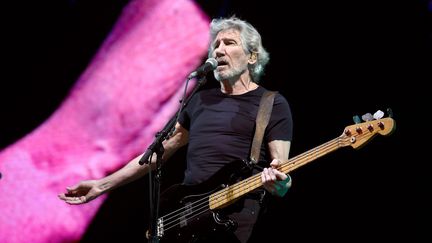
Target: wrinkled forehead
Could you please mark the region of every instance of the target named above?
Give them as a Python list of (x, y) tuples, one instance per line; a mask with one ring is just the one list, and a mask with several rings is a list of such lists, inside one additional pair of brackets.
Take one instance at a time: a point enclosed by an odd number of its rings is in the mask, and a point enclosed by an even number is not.
[(240, 42), (238, 43), (241, 43), (240, 32), (239, 30), (232, 28), (224, 30), (223, 30), (218, 33), (213, 41), (213, 43), (226, 39), (230, 39), (235, 40)]

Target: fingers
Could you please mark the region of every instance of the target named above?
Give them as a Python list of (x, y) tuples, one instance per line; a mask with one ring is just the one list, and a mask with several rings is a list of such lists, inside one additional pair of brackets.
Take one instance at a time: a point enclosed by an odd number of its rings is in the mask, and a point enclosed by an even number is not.
[[(288, 175), (281, 172), (276, 169), (271, 167), (272, 168), (264, 168), (263, 172), (261, 174), (261, 178), (263, 183), (263, 187), (267, 190), (274, 195), (277, 194), (281, 196), (283, 196), (288, 190), (291, 186), (291, 177)], [(278, 161), (274, 161), (273, 166), (277, 166)]]
[(264, 168), (264, 169), (261, 176), (262, 178), (262, 182), (275, 181), (281, 181), (286, 180), (288, 176), (285, 174), (281, 172), (276, 169), (272, 168)]
[(261, 177), (263, 184), (264, 188), (268, 190), (271, 194), (275, 193), (275, 182), (277, 181), (277, 177), (273, 170), (275, 170), (272, 168), (264, 168), (263, 172), (261, 173)]
[(267, 168), (265, 168), (261, 174), (261, 179), (263, 183), (263, 187), (268, 191), (273, 194), (274, 192), (274, 185), (273, 187), (274, 181), (270, 180), (270, 177), (267, 171)]
[(271, 163), (270, 164), (271, 167), (275, 169), (279, 168), (280, 164), (281, 164), (280, 160), (276, 159), (273, 159)]
[(273, 168), (264, 168), (263, 172), (262, 173), (264, 177), (264, 182), (269, 181), (276, 181), (277, 179), (276, 175)]
[(66, 194), (59, 194), (58, 197), (62, 200), (69, 204), (73, 205), (82, 204), (87, 202), (87, 200), (86, 196), (82, 196), (78, 197), (67, 196)]
[(85, 203), (87, 202), (87, 200), (85, 196), (80, 196), (82, 197), (70, 197), (65, 200), (66, 203), (73, 205)]
[(64, 201), (69, 204), (80, 204), (85, 203), (89, 201), (89, 198), (87, 198), (89, 192), (89, 188), (85, 188), (84, 184), (82, 182), (70, 187), (66, 187), (66, 193), (62, 193), (58, 194), (59, 199), (63, 200)]
[(80, 182), (79, 184), (73, 185), (75, 186), (66, 187), (67, 192), (70, 193), (76, 193), (81, 184)]

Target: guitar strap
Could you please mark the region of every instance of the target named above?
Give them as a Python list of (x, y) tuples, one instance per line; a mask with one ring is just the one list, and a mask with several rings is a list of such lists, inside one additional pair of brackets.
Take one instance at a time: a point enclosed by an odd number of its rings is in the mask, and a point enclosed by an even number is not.
[(250, 163), (257, 164), (259, 160), (262, 142), (265, 130), (269, 122), (273, 106), (274, 100), (275, 94), (276, 96), (277, 91), (266, 91), (261, 98), (259, 108), (257, 114), (256, 121), (255, 132), (252, 144), (250, 158)]

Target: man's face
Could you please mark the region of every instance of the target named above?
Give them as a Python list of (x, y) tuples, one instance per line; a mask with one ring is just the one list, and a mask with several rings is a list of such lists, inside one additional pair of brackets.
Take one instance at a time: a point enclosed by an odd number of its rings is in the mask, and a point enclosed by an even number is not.
[(240, 37), (240, 32), (235, 29), (230, 29), (219, 32), (212, 44), (214, 49), (211, 56), (218, 60), (218, 66), (214, 72), (216, 80), (220, 81), (238, 78), (241, 74), (247, 71), (249, 54), (245, 53), (242, 44)]

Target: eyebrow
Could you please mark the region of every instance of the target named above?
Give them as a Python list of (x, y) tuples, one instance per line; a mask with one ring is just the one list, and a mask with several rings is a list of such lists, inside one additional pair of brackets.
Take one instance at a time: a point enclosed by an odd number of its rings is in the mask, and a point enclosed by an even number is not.
[(238, 42), (239, 41), (233, 38), (227, 37), (225, 37), (220, 39), (215, 39), (215, 40), (212, 44), (213, 48), (214, 47), (216, 43), (220, 43), (220, 41), (231, 41), (231, 40), (236, 42), (237, 44)]

